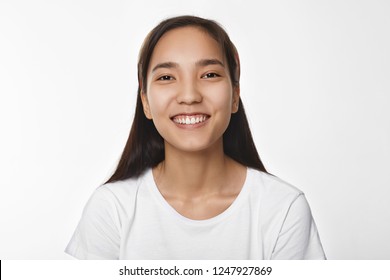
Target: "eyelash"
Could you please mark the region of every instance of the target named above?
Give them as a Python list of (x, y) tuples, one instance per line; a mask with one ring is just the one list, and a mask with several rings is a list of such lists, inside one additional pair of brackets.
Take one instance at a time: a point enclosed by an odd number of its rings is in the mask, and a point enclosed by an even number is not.
[(169, 75), (164, 75), (160, 77), (156, 80), (163, 81), (169, 81), (173, 79), (173, 77)]
[[(204, 75), (200, 78), (208, 78), (206, 79), (221, 77), (219, 74), (215, 73), (208, 73)], [(169, 81), (175, 79), (171, 76), (169, 75), (164, 75), (160, 77), (156, 80), (161, 81)], [(209, 76), (212, 75), (211, 77)]]
[[(208, 73), (201, 77), (204, 78), (202, 77), (211, 78), (216, 78), (221, 76), (216, 73), (211, 72), (213, 73)], [(209, 77), (209, 75), (214, 75), (211, 77)]]

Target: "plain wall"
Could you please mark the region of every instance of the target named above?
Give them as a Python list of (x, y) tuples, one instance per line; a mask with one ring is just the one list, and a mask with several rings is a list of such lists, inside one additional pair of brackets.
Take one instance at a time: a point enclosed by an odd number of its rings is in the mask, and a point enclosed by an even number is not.
[(125, 144), (133, 117), (137, 90), (136, 67), (138, 52), (145, 36), (158, 22), (167, 17), (184, 14), (196, 15), (217, 20), (225, 27), (239, 51), (242, 65), (241, 94), (261, 158), (269, 171), (304, 191), (310, 204), (328, 259), (390, 259), (390, 41), (390, 2), (377, 0), (283, 1), (103, 1), (36, 1), (0, 0), (0, 259), (70, 259), (63, 251), (80, 218), (84, 205), (94, 189), (104, 182), (113, 171)]

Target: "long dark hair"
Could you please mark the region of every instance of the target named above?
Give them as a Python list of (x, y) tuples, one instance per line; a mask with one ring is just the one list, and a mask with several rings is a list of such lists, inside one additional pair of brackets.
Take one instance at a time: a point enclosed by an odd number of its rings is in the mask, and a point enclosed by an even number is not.
[[(218, 42), (228, 62), (229, 72), (232, 81), (233, 87), (239, 87), (240, 69), (240, 65), (237, 51), (234, 45), (225, 31), (219, 24), (214, 21), (192, 16), (181, 16), (164, 20), (151, 31), (146, 38), (140, 51), (138, 65), (138, 79), (139, 81), (135, 114), (129, 137), (117, 167), (114, 173), (106, 183), (138, 177), (148, 168), (154, 167), (164, 160), (165, 156), (164, 145), (164, 141), (156, 129), (152, 120), (147, 119), (144, 113), (141, 98), (141, 91), (146, 92), (147, 72), (152, 54), (155, 47), (162, 35), (171, 30), (179, 27), (194, 26), (202, 29)], [(254, 143), (241, 99), (240, 97), (238, 111), (232, 115), (229, 125), (223, 135), (223, 143), (224, 153), (231, 158), (244, 165), (265, 172), (267, 171), (261, 161)]]

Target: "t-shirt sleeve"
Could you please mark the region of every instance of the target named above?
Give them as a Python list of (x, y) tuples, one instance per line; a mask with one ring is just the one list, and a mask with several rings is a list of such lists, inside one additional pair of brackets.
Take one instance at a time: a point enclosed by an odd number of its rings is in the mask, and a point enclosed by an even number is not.
[(67, 253), (78, 259), (119, 259), (120, 237), (120, 224), (115, 203), (115, 198), (112, 192), (103, 186), (95, 190), (95, 191), (85, 206), (81, 219), (65, 251)]
[(271, 259), (287, 260), (292, 259), (302, 260), (315, 259), (326, 259), (315, 223), (312, 217), (311, 211), (304, 194), (300, 194), (291, 204), (283, 223), (273, 251)]

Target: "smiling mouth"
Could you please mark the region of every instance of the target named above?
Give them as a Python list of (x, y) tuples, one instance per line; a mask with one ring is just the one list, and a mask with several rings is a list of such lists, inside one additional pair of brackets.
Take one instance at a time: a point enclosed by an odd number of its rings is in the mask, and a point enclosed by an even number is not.
[(172, 118), (173, 122), (184, 125), (192, 125), (202, 123), (206, 121), (206, 120), (211, 117), (208, 115), (201, 114), (198, 114), (194, 115), (177, 115)]

